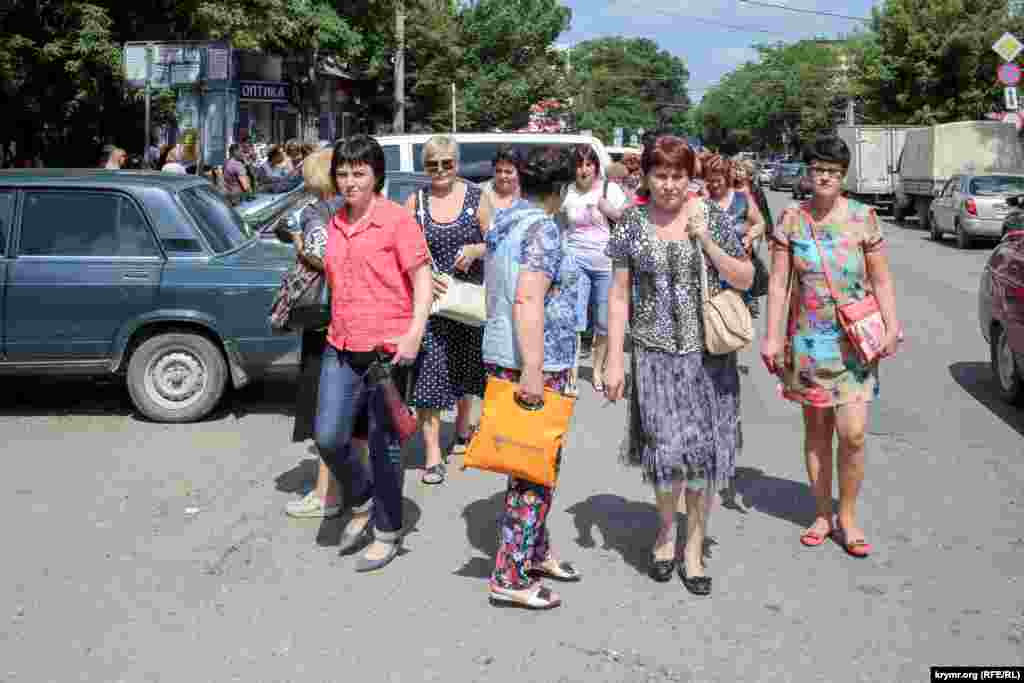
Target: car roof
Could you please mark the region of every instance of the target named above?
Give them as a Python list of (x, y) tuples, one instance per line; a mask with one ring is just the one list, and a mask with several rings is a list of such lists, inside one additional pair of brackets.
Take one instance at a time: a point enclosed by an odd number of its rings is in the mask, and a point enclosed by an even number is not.
[(409, 142), (416, 143), (425, 142), (435, 135), (442, 135), (455, 137), (459, 142), (528, 142), (557, 144), (590, 143), (596, 143), (604, 147), (603, 143), (596, 137), (577, 134), (564, 134), (517, 132), (505, 133), (439, 133), (387, 135), (375, 136), (380, 145), (399, 142)]
[(56, 168), (36, 169), (0, 170), (0, 185), (16, 185), (24, 187), (37, 186), (52, 186), (109, 187), (114, 186), (138, 188), (147, 187), (159, 187), (172, 193), (193, 186), (210, 184), (205, 178), (185, 174), (167, 173), (156, 171), (114, 170), (74, 168), (68, 169)]

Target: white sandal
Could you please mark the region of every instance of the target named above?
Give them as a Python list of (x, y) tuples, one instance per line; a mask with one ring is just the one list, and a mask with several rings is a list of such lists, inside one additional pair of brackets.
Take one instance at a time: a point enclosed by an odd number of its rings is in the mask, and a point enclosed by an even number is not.
[(538, 583), (531, 588), (520, 590), (505, 589), (492, 585), (489, 597), (491, 604), (495, 606), (515, 606), (535, 610), (545, 610), (557, 607), (562, 604), (560, 597), (545, 586)]

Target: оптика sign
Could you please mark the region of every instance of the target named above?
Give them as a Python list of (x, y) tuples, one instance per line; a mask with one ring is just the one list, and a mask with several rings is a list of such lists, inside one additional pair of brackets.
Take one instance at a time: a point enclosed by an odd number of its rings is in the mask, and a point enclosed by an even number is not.
[(286, 103), (290, 102), (289, 93), (289, 84), (281, 82), (259, 81), (240, 81), (240, 99), (244, 101), (256, 101)]

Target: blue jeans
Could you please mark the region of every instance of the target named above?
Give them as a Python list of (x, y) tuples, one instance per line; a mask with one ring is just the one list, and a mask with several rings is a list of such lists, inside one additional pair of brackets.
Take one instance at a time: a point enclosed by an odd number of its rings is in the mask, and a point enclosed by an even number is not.
[[(402, 530), (401, 448), (398, 438), (391, 428), (383, 393), (365, 383), (366, 368), (352, 367), (348, 354), (328, 344), (323, 354), (315, 429), (315, 440), (323, 460), (345, 493), (345, 504), (358, 510), (365, 509), (372, 499), (373, 520), (379, 539), (395, 534)], [(356, 419), (365, 408), (368, 414), (370, 463), (369, 471), (353, 451), (350, 444)]]
[(584, 332), (588, 329), (589, 311), (593, 309), (593, 334), (599, 336), (608, 336), (608, 302), (612, 279), (612, 271), (593, 270), (581, 264), (578, 285), (577, 314), (577, 332)]

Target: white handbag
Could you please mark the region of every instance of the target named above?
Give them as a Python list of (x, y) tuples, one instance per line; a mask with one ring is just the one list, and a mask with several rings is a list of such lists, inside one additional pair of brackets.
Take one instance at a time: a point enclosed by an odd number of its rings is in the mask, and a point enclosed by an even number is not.
[[(707, 269), (703, 247), (696, 245), (699, 254), (701, 275), (702, 315), (704, 326), (705, 348), (710, 355), (723, 355), (743, 349), (751, 343), (754, 336), (752, 316), (740, 293), (732, 289), (724, 289), (714, 296), (710, 297)], [(704, 220), (709, 219), (705, 206)]]
[[(431, 310), (431, 315), (435, 315), (475, 327), (483, 327), (487, 322), (485, 286), (459, 280), (448, 274), (440, 273), (437, 268), (428, 246), (428, 252), (434, 277), (444, 281), (447, 286), (446, 292), (441, 297), (434, 300)], [(417, 195), (417, 218), (422, 230), (425, 224), (425, 214), (423, 198), (423, 190), (418, 190)]]

